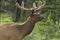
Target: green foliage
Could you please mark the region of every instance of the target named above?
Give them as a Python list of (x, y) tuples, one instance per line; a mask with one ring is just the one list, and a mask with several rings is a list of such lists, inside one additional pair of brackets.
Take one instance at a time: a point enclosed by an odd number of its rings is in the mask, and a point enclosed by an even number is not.
[[(28, 36), (25, 38), (23, 39), (26, 40), (60, 40), (60, 0), (41, 0), (42, 1), (46, 1), (46, 6), (42, 9), (45, 11), (43, 15), (44, 17), (45, 15), (46, 19), (45, 21), (41, 21), (36, 24), (34, 29), (32, 33)], [(0, 13), (0, 24), (3, 23), (8, 23), (13, 22), (12, 19), (12, 14), (6, 13)], [(21, 13), (21, 18), (19, 22), (24, 21), (25, 21), (27, 16), (23, 17)], [(32, 0), (29, 0), (29, 4), (31, 1)], [(38, 2), (39, 0), (34, 0)], [(31, 7), (31, 5), (27, 5), (30, 7)]]
[(0, 13), (0, 23), (5, 23), (12, 22), (12, 19), (11, 14), (7, 13)]

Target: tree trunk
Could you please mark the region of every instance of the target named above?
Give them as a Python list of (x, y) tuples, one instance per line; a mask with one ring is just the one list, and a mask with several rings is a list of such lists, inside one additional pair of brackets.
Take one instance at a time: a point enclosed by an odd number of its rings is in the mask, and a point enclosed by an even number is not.
[[(21, 11), (18, 7), (17, 9), (14, 22), (17, 22), (19, 20)], [(17, 4), (18, 2), (20, 6), (22, 2), (22, 1), (23, 0), (17, 0)]]

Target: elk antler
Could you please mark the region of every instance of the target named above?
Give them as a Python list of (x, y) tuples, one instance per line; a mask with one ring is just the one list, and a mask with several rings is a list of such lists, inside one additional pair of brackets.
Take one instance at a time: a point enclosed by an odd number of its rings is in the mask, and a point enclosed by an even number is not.
[(20, 9), (27, 10), (36, 10), (34, 11), (39, 10), (42, 8), (43, 8), (46, 3), (45, 1), (41, 2), (42, 1), (38, 2), (38, 3), (37, 7), (35, 3), (33, 3), (33, 7), (31, 8), (25, 8), (24, 6), (24, 2), (22, 1), (21, 7), (18, 3), (14, 4)]
[(39, 10), (45, 6), (46, 2), (44, 0), (43, 2), (39, 1), (37, 5), (37, 9), (35, 10)]
[(29, 9), (24, 7), (24, 3), (23, 0), (21, 6), (17, 3), (15, 4), (17, 8), (25, 10), (32, 10), (32, 8)]

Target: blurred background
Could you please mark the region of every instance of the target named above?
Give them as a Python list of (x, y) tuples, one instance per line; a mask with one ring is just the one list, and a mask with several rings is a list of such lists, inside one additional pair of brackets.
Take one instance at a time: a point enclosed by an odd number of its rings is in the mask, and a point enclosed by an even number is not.
[[(37, 3), (39, 1), (46, 1), (46, 4), (44, 8), (43, 9), (42, 15), (47, 19), (44, 21), (37, 22), (34, 29), (31, 34), (24, 38), (24, 40), (60, 40), (60, 0), (23, 0), (25, 3), (25, 7), (30, 8), (32, 7), (32, 3), (35, 2)], [(26, 21), (27, 17), (28, 19), (29, 13), (28, 11), (23, 11), (17, 8), (16, 8), (15, 4), (16, 2), (20, 2), (21, 5), (21, 1), (13, 0), (0, 0), (0, 24), (2, 24), (6, 23), (4, 24), (9, 23), (13, 23), (11, 22), (18, 23), (24, 23), (22, 22)]]

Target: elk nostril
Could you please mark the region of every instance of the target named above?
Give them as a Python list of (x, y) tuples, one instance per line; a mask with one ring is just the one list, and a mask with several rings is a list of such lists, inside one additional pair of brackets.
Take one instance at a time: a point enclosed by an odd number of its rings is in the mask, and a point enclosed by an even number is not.
[(45, 17), (42, 15), (40, 15), (39, 18), (41, 20), (45, 20)]
[(40, 18), (41, 20), (45, 20), (46, 18), (42, 16)]
[(45, 19), (45, 17), (42, 18)]
[(45, 17), (42, 17), (42, 19), (45, 19)]

